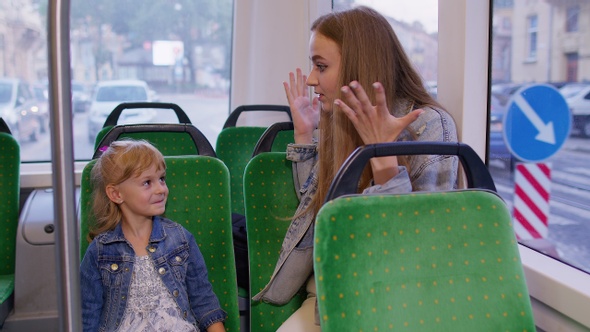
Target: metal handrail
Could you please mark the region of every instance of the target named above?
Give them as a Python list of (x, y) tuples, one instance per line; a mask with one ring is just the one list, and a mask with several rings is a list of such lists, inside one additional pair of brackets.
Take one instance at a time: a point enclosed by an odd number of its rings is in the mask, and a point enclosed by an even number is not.
[(79, 261), (78, 225), (76, 215), (75, 184), (74, 169), (71, 100), (70, 53), (69, 45), (70, 39), (70, 0), (50, 0), (48, 8), (48, 31), (49, 87), (49, 105), (51, 113), (52, 178), (54, 197), (55, 246), (58, 299), (59, 331), (82, 331), (81, 304), (79, 273)]

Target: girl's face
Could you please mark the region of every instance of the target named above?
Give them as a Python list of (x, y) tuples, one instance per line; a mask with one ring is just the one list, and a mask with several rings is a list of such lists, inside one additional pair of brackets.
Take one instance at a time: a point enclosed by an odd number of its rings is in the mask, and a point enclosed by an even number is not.
[(313, 31), (310, 40), (310, 58), (313, 64), (313, 67), (307, 78), (306, 84), (314, 88), (314, 93), (318, 95), (321, 106), (324, 111), (332, 111), (334, 100), (337, 98), (340, 87), (338, 85), (338, 78), (340, 70), (340, 62), (341, 58), (340, 49), (337, 43), (321, 34)]
[(120, 184), (115, 186), (116, 192), (115, 196), (110, 196), (113, 201), (118, 204), (122, 212), (124, 219), (129, 220), (151, 219), (153, 216), (162, 215), (165, 211), (165, 206), (169, 191), (166, 184), (165, 177), (165, 169), (157, 170), (157, 166), (153, 166), (138, 176), (130, 178)]

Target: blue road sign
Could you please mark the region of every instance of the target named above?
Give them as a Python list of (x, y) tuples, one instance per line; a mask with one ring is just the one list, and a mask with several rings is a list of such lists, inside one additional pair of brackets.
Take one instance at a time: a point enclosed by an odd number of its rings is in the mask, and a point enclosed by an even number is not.
[(514, 93), (509, 102), (504, 119), (504, 138), (508, 148), (514, 156), (523, 161), (530, 162), (540, 162), (554, 155), (563, 145), (569, 135), (571, 127), (571, 114), (566, 101), (559, 91), (552, 86), (544, 84), (525, 86)]

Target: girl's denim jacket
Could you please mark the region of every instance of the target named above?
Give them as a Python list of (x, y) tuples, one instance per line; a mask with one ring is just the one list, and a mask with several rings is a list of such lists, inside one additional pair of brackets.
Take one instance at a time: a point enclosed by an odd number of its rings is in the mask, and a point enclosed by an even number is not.
[[(278, 261), (271, 279), (264, 289), (253, 297), (254, 301), (263, 301), (280, 305), (287, 303), (305, 283), (313, 272), (313, 232), (315, 216), (310, 210), (292, 221), (284, 239)], [(383, 194), (400, 193), (415, 191), (443, 191), (457, 189), (458, 158), (454, 156), (432, 155), (417, 155), (409, 157), (410, 175), (404, 166), (399, 166), (399, 174), (384, 184), (372, 186), (364, 190), (363, 193)], [(297, 210), (296, 215), (310, 204), (311, 200), (317, 189), (317, 144), (290, 144), (287, 149), (287, 158), (293, 162), (295, 186), (299, 189), (300, 203)], [(403, 136), (398, 140), (434, 141), (441, 142), (457, 142), (457, 134), (455, 124), (451, 116), (447, 112), (430, 108), (424, 108), (424, 112), (409, 126), (410, 132), (414, 133), (415, 137)]]
[[(180, 225), (170, 220), (160, 217), (154, 217), (152, 230), (147, 248), (148, 253), (161, 279), (183, 314), (185, 319), (196, 327), (198, 331), (205, 331), (211, 324), (225, 320), (227, 314), (223, 311), (208, 279), (206, 266), (193, 235)], [(119, 222), (115, 229), (98, 235), (89, 246), (81, 264), (81, 283), (83, 326), (83, 331), (116, 331), (124, 315), (134, 266), (135, 254), (133, 248), (125, 238)]]

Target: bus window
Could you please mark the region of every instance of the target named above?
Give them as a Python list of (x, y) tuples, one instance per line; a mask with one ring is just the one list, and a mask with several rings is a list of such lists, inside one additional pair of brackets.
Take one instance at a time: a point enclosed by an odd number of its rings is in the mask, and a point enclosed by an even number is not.
[[(499, 192), (513, 211), (515, 228), (519, 229), (518, 236), (521, 243), (590, 273), (590, 245), (587, 240), (590, 235), (590, 174), (586, 166), (590, 151), (587, 147), (590, 136), (590, 59), (577, 55), (583, 53), (584, 41), (590, 39), (590, 31), (571, 27), (578, 27), (578, 22), (590, 18), (590, 4), (583, 2), (544, 1), (534, 2), (521, 0), (507, 1), (495, 0), (493, 4), (491, 47), (491, 97), (490, 168)], [(564, 143), (546, 158), (541, 148), (537, 158), (533, 158), (517, 147), (515, 139), (526, 139), (527, 126), (531, 126), (533, 121), (513, 122), (513, 129), (522, 133), (521, 137), (507, 135), (507, 117), (512, 118), (521, 112), (519, 104), (514, 103), (514, 97), (525, 89), (540, 84), (547, 85), (562, 95), (566, 102), (565, 107), (555, 107), (554, 112), (561, 112), (562, 116), (550, 119), (540, 110), (536, 111), (544, 122), (552, 120), (556, 134), (560, 130), (570, 132), (561, 139), (556, 135), (556, 142), (545, 143), (549, 153), (557, 144)], [(561, 122), (557, 119), (568, 119), (571, 111), (571, 122)], [(558, 128), (571, 123), (571, 128)], [(532, 119), (531, 115), (523, 119)]]
[[(72, 0), (70, 31), (74, 157), (78, 160), (88, 160), (93, 156), (94, 137), (89, 137), (89, 126), (102, 126), (108, 114), (104, 112), (103, 95), (95, 88), (99, 82), (108, 81), (139, 80), (145, 84), (146, 91), (120, 90), (110, 106), (114, 108), (118, 102), (133, 100), (170, 102), (178, 104), (189, 116), (191, 120), (207, 137), (214, 147), (217, 135), (229, 113), (229, 97), (233, 0), (213, 0), (197, 1), (181, 0), (145, 3), (141, 0), (115, 1)], [(48, 118), (49, 114), (47, 96), (48, 87), (47, 50), (47, 0), (18, 0), (0, 2), (0, 89), (3, 98), (13, 102), (0, 104), (0, 112), (16, 135), (21, 148), (21, 161), (26, 162), (45, 162), (51, 159)], [(155, 116), (137, 118), (160, 123), (177, 121), (173, 111), (159, 110)], [(12, 84), (13, 92), (9, 91), (8, 79)], [(126, 91), (134, 95), (121, 96)], [(31, 90), (18, 89), (19, 85)]]

